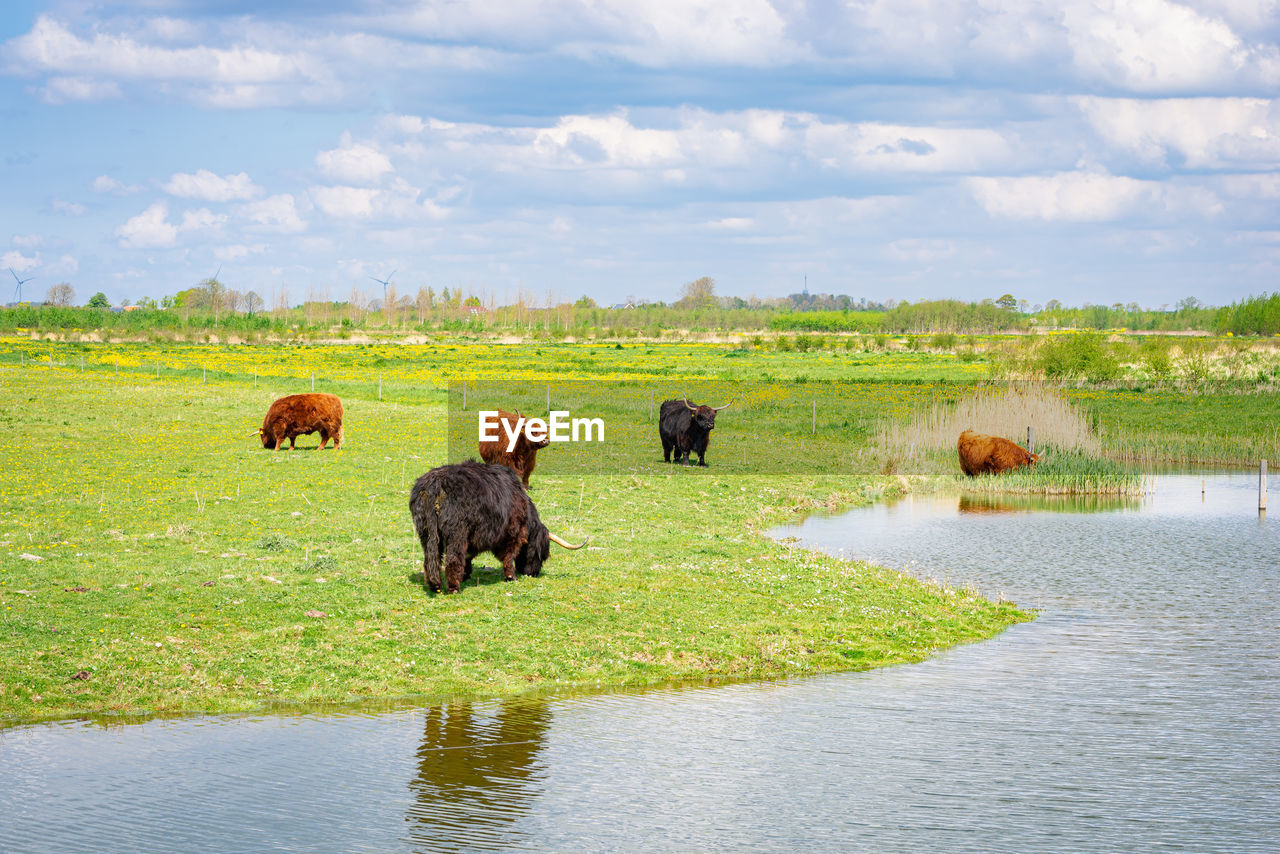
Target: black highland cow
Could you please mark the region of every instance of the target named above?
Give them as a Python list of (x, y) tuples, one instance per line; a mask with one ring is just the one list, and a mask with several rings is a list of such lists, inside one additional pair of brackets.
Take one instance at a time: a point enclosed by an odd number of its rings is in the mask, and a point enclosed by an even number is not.
[[(699, 466), (706, 467), (705, 455), (709, 441), (709, 433), (714, 427), (717, 412), (731, 405), (732, 401), (720, 407), (692, 404), (686, 398), (663, 401), (660, 410), (659, 429), (664, 455), (664, 461), (688, 465), (690, 452), (698, 453)], [(671, 459), (673, 448), (675, 452), (675, 460)]]
[(443, 586), (446, 593), (458, 592), (463, 581), (470, 576), (472, 559), (481, 552), (491, 551), (502, 564), (505, 580), (514, 581), (516, 573), (539, 576), (544, 561), (549, 557), (549, 541), (570, 549), (580, 548), (585, 542), (574, 547), (548, 531), (516, 472), (506, 466), (467, 462), (437, 467), (418, 478), (411, 490), (409, 508), (424, 551), (423, 586), (437, 593)]

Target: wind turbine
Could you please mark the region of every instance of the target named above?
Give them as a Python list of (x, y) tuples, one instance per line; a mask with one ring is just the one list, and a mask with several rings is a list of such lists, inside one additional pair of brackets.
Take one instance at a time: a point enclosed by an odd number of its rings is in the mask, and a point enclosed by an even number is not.
[(34, 275), (25, 279), (19, 278), (13, 268), (9, 267), (10, 271), (17, 283), (15, 290), (15, 301), (20, 304), (22, 300), (22, 287), (25, 283), (34, 279)]
[(384, 318), (389, 318), (389, 308), (387, 305), (387, 289), (391, 279), (399, 268), (395, 268), (385, 279), (379, 279), (374, 276), (368, 276), (373, 280), (382, 284), (384, 289), (383, 309), (384, 313)]

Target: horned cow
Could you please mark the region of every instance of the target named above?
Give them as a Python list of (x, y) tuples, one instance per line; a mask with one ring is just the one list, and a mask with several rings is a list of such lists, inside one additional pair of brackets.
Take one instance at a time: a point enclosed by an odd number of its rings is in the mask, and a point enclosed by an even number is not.
[(340, 399), (333, 394), (321, 393), (306, 393), (282, 397), (272, 404), (256, 434), (260, 437), (263, 447), (279, 451), (284, 440), (288, 439), (290, 444), (289, 450), (294, 450), (297, 436), (319, 432), (321, 440), (320, 449), (324, 448), (332, 437), (335, 449), (340, 447), (343, 437), (343, 408)]
[[(660, 407), (659, 420), (659, 429), (665, 461), (688, 465), (690, 452), (697, 453), (700, 466), (706, 467), (705, 455), (709, 442), (709, 435), (714, 426), (717, 412), (730, 406), (732, 401), (720, 407), (692, 404), (685, 398), (664, 401)], [(671, 459), (674, 450), (676, 459)]]
[(524, 429), (520, 429), (516, 437), (514, 449), (508, 451), (509, 435), (516, 432), (520, 417), (519, 412), (511, 413), (504, 410), (498, 410), (499, 421), (501, 422), (496, 439), (478, 441), (479, 454), (485, 463), (504, 465), (514, 470), (520, 477), (524, 487), (528, 489), (530, 485), (530, 477), (536, 465), (536, 457), (537, 451), (548, 446), (550, 442), (549, 436), (537, 441), (529, 439)]
[(550, 541), (572, 550), (587, 544), (571, 545), (548, 531), (513, 468), (467, 461), (434, 468), (418, 478), (411, 490), (409, 507), (424, 553), (423, 586), (434, 592), (456, 593), (471, 572), (472, 559), (481, 552), (491, 551), (502, 564), (505, 580), (514, 581), (516, 574), (538, 576), (549, 554)]
[(1032, 453), (1013, 442), (1002, 437), (976, 433), (970, 430), (965, 430), (960, 434), (957, 445), (960, 465), (965, 475), (974, 476), (984, 473), (997, 474), (1015, 468), (1032, 465), (1040, 459), (1040, 455)]

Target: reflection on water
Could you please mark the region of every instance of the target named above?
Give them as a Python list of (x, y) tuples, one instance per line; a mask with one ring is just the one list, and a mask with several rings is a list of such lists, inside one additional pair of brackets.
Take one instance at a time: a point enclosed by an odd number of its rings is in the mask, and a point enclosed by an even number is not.
[(1072, 494), (1066, 495), (988, 495), (962, 494), (956, 499), (959, 513), (1011, 513), (1045, 511), (1060, 513), (1085, 513), (1139, 509), (1142, 498), (1133, 496), (1085, 495)]
[(544, 769), (536, 760), (552, 716), (545, 702), (536, 700), (489, 703), (452, 702), (424, 709), (424, 738), (417, 752), (417, 774), (408, 785), (415, 798), (407, 813), (412, 824), (408, 837), (423, 850), (501, 850), (511, 845), (510, 826), (520, 816), (527, 814), (544, 784)]
[(1278, 851), (1280, 824), (1280, 526), (1256, 513), (1256, 476), (1209, 478), (1202, 499), (1198, 478), (1159, 478), (1141, 502), (1089, 513), (1003, 501), (980, 513), (953, 497), (920, 496), (777, 530), (811, 545), (1006, 595), (1042, 614), (990, 641), (950, 649), (918, 665), (781, 682), (504, 702), (458, 703), (364, 714), (195, 718), (106, 728), (83, 721), (0, 730), (0, 852), (129, 851), (768, 851)]

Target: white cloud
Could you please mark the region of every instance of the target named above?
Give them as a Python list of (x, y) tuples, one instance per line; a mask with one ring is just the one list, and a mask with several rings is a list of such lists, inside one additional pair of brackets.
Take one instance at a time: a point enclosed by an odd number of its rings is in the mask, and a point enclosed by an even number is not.
[(60, 73), (103, 75), (131, 79), (183, 79), (236, 84), (308, 79), (316, 75), (310, 61), (303, 57), (246, 46), (219, 49), (202, 46), (176, 49), (150, 46), (127, 35), (116, 35), (96, 30), (91, 39), (82, 39), (50, 15), (40, 15), (29, 33), (12, 40), (7, 44), (8, 52), (31, 68)]
[(241, 207), (238, 213), (263, 230), (281, 233), (297, 233), (306, 229), (306, 223), (300, 218), (293, 194), (279, 194)]
[(184, 211), (182, 224), (177, 228), (180, 232), (203, 231), (217, 231), (227, 220), (227, 216), (223, 214), (216, 214), (205, 208)]
[(100, 175), (92, 182), (91, 186), (94, 191), (100, 193), (109, 193), (122, 196), (133, 194), (141, 191), (142, 187), (135, 185), (127, 185), (108, 175)]
[(1252, 46), (1246, 43), (1219, 17), (1207, 16), (1187, 6), (1167, 0), (1100, 0), (1067, 4), (1062, 17), (1075, 64), (1084, 76), (1137, 92), (1153, 93), (1203, 90), (1226, 84), (1239, 83), (1242, 77), (1268, 86), (1280, 81), (1280, 56), (1273, 45)]
[(123, 93), (115, 81), (94, 79), (89, 77), (73, 76), (75, 77), (51, 77), (41, 90), (42, 99), (51, 105), (77, 101), (96, 101), (122, 98)]
[(316, 164), (327, 177), (337, 181), (359, 184), (375, 184), (386, 174), (393, 171), (392, 164), (385, 154), (370, 146), (361, 144), (352, 144), (340, 148), (320, 152), (315, 159)]
[(1214, 216), (1222, 212), (1223, 206), (1215, 194), (1205, 188), (1130, 178), (1091, 171), (1075, 171), (1046, 176), (1012, 177), (977, 177), (968, 179), (967, 183), (975, 199), (993, 217), (1024, 220), (1083, 222), (1112, 221), (1135, 215), (1147, 216), (1171, 212), (1187, 213), (1196, 216)]
[(57, 212), (77, 217), (85, 215), (87, 210), (83, 204), (68, 202), (58, 199), (54, 199), (51, 204), (53, 210)]
[(252, 255), (263, 254), (268, 250), (268, 244), (256, 244), (250, 245), (236, 244), (214, 248), (214, 256), (222, 261), (233, 261), (243, 259)]
[(11, 237), (11, 243), (15, 248), (22, 249), (32, 249), (40, 247), (44, 244), (44, 239), (42, 235), (35, 234), (20, 235), (16, 234)]
[(312, 187), (309, 191), (312, 201), (319, 210), (333, 218), (355, 220), (382, 220), (439, 221), (448, 216), (448, 210), (433, 199), (423, 197), (423, 192), (402, 179), (396, 179), (388, 189), (361, 188), (348, 186)]
[(178, 229), (167, 221), (169, 207), (163, 202), (158, 200), (141, 213), (127, 221), (114, 232), (123, 248), (160, 248), (174, 246), (177, 240)]
[(200, 169), (195, 174), (174, 173), (163, 188), (169, 194), (185, 198), (193, 198), (216, 202), (251, 199), (261, 194), (264, 190), (254, 184), (245, 172), (221, 177), (206, 169)]
[(377, 122), (381, 130), (397, 134), (410, 135), (420, 134), (426, 130), (427, 125), (421, 117), (409, 115), (385, 115)]
[(36, 267), (40, 264), (40, 257), (38, 252), (32, 256), (27, 256), (17, 250), (11, 250), (4, 253), (0, 258), (0, 264), (6, 268), (10, 268), (18, 273), (23, 273)]
[[(1110, 144), (1143, 160), (1163, 165), (1180, 165), (1194, 169), (1255, 168), (1280, 168), (1280, 109), (1274, 101), (1256, 98), (1194, 98), (1146, 100), (1082, 97), (1074, 100), (1098, 134)], [(1181, 164), (1170, 164), (1171, 159), (1181, 160)]]

